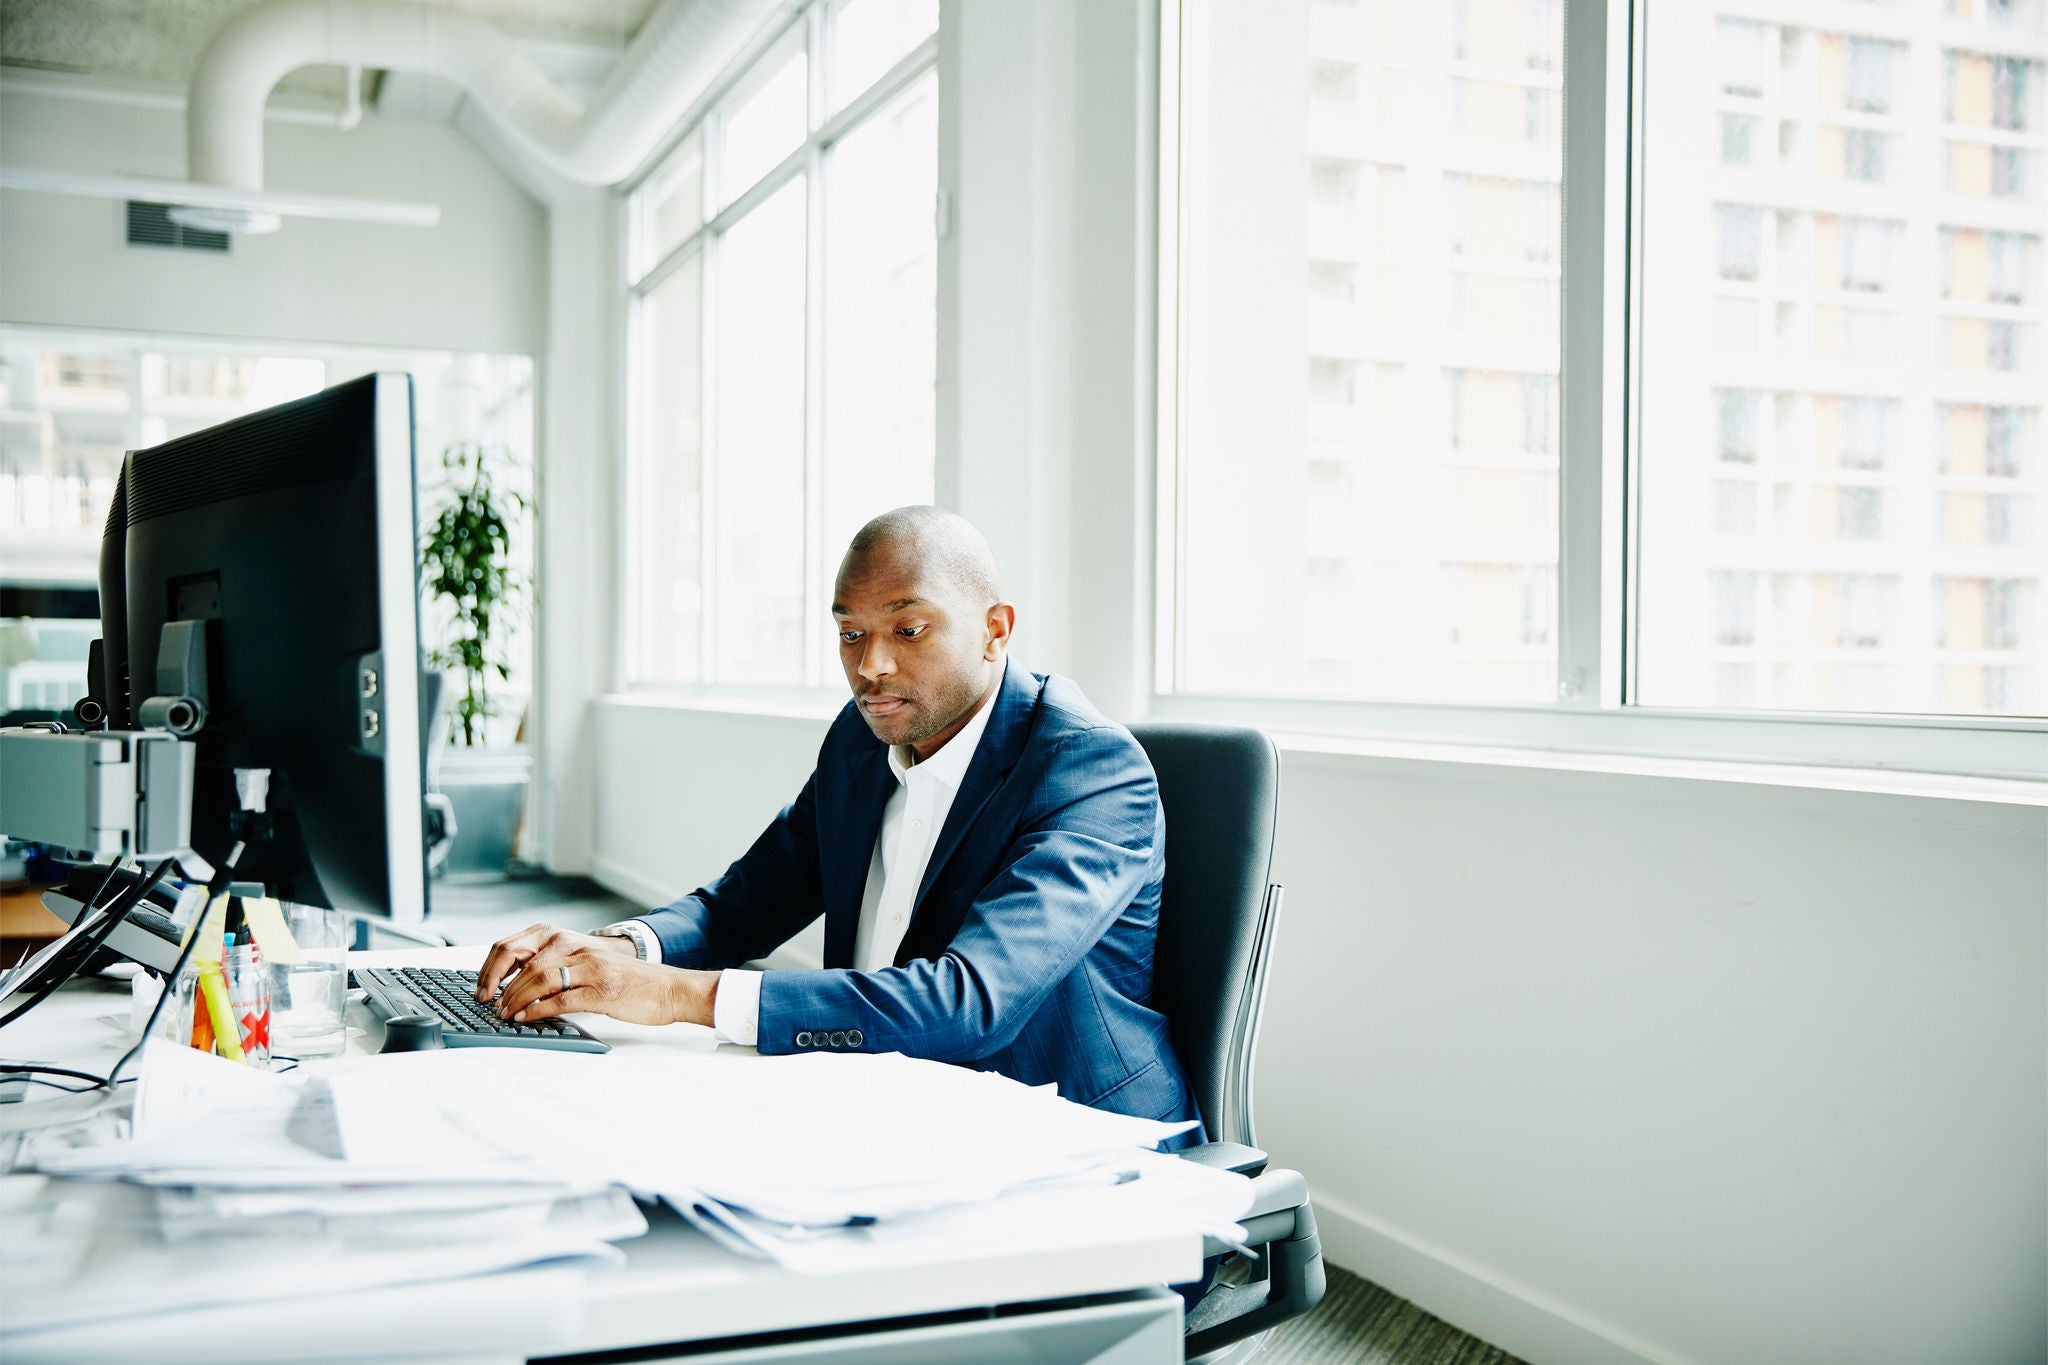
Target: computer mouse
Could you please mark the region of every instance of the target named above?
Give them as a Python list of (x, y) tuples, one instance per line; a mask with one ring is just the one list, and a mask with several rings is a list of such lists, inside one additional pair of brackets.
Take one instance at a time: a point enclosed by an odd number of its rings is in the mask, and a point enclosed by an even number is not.
[(385, 1021), (385, 1040), (379, 1053), (391, 1053), (445, 1048), (441, 1020), (431, 1015), (416, 1014), (395, 1016)]

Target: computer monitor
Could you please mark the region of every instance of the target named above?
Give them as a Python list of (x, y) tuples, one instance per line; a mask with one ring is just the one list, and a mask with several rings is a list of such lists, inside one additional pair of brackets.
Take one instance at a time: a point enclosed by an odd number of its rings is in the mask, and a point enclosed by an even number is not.
[[(417, 921), (428, 909), (424, 838), (424, 732), (418, 614), (413, 403), (410, 375), (379, 373), (127, 455), (104, 541), (101, 564), (104, 699), (113, 728), (130, 728), (151, 715), (147, 702), (204, 685), (204, 720), (190, 736), (197, 748), (192, 849), (218, 865), (243, 831), (236, 881), (261, 881), (281, 898)], [(236, 770), (268, 770), (267, 816), (246, 822)], [(190, 708), (170, 707), (175, 720), (192, 723)]]

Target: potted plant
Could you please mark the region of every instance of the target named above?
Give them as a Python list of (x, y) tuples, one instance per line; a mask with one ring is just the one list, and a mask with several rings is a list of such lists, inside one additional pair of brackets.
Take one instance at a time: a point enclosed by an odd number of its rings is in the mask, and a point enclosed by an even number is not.
[(454, 809), (456, 835), (441, 871), (448, 875), (504, 876), (513, 851), (533, 758), (523, 745), (499, 746), (487, 744), (488, 721), (505, 714), (504, 700), (492, 690), (511, 678), (509, 639), (520, 618), (529, 586), (513, 560), (512, 542), (529, 504), (511, 481), (518, 469), (508, 449), (475, 442), (459, 442), (444, 449), (437, 510), (421, 541), (422, 585), (436, 609), (430, 615), (444, 623), (440, 644), (429, 651), (429, 660), (459, 684), (440, 708), (447, 716), (448, 749), (430, 756), (429, 772)]

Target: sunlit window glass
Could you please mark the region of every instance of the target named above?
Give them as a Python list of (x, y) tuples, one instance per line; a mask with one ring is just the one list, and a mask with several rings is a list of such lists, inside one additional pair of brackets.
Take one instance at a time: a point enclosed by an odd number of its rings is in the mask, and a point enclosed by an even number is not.
[(895, 506), (932, 501), (933, 489), (936, 304), (936, 246), (932, 208), (936, 188), (937, 76), (928, 74), (834, 148), (825, 166), (831, 206), (825, 231), (824, 518), (818, 594), (826, 602), (839, 551), (866, 519)]
[(636, 342), (640, 367), (636, 385), (638, 442), (647, 457), (633, 464), (630, 509), (633, 526), (633, 623), (629, 671), (635, 676), (698, 682), (702, 676), (703, 589), (702, 416), (702, 255), (692, 253), (642, 301)]
[[(860, 524), (883, 509), (934, 498), (937, 305), (937, 79), (932, 0), (827, 0), (804, 9), (709, 116), (628, 197), (636, 247), (629, 294), (628, 592), (622, 659), (627, 684), (785, 687), (838, 685), (828, 605), (839, 554)], [(867, 96), (848, 113), (845, 98)]]
[(1647, 6), (1647, 59), (1657, 76), (1645, 89), (1640, 501), (1636, 700), (1655, 706), (1804, 710), (2037, 714), (2048, 710), (2048, 538), (2035, 511), (2048, 487), (2041, 406), (2048, 392), (2042, 252), (2048, 209), (2039, 182), (2048, 27), (2040, 3), (1852, 6), (1825, 15), (1784, 4)]
[(731, 204), (804, 143), (808, 124), (808, 60), (801, 43), (785, 43), (765, 58), (729, 97), (719, 123), (722, 130), (717, 176), (720, 207)]
[(783, 187), (724, 236), (718, 258), (716, 432), (719, 452), (712, 532), (716, 571), (716, 629), (720, 680), (741, 683), (798, 683), (803, 681), (804, 610), (805, 181), (798, 179)]
[(834, 112), (868, 89), (873, 83), (938, 29), (938, 0), (837, 0), (829, 9), (827, 18), (829, 59), (827, 65), (829, 106)]
[(704, 175), (701, 128), (693, 131), (663, 162), (636, 199), (638, 226), (634, 274), (636, 278), (658, 263), (696, 231), (703, 219)]
[(1556, 696), (1562, 7), (1554, 0), (1469, 0), (1432, 6), (1365, 0), (1216, 0), (1191, 21), (1184, 47), (1178, 461), (1173, 685), (1183, 690), (1371, 698), (1548, 701)]

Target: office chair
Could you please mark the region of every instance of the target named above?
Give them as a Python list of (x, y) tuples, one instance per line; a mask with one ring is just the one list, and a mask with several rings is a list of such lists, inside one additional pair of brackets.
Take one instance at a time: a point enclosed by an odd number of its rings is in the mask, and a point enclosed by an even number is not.
[[(1167, 821), (1166, 867), (1155, 956), (1154, 1005), (1164, 1013), (1213, 1140), (1180, 1153), (1181, 1157), (1252, 1176), (1256, 1198), (1243, 1222), (1248, 1245), (1261, 1253), (1248, 1284), (1217, 1284), (1188, 1312), (1183, 1355), (1193, 1362), (1312, 1309), (1324, 1294), (1325, 1272), (1305, 1179), (1296, 1171), (1267, 1169), (1267, 1154), (1257, 1148), (1252, 1109), (1253, 1062), (1283, 888), (1269, 881), (1278, 805), (1279, 761), (1273, 741), (1257, 729), (1155, 722), (1131, 727), (1153, 765)], [(1210, 1241), (1205, 1257), (1229, 1250)]]

